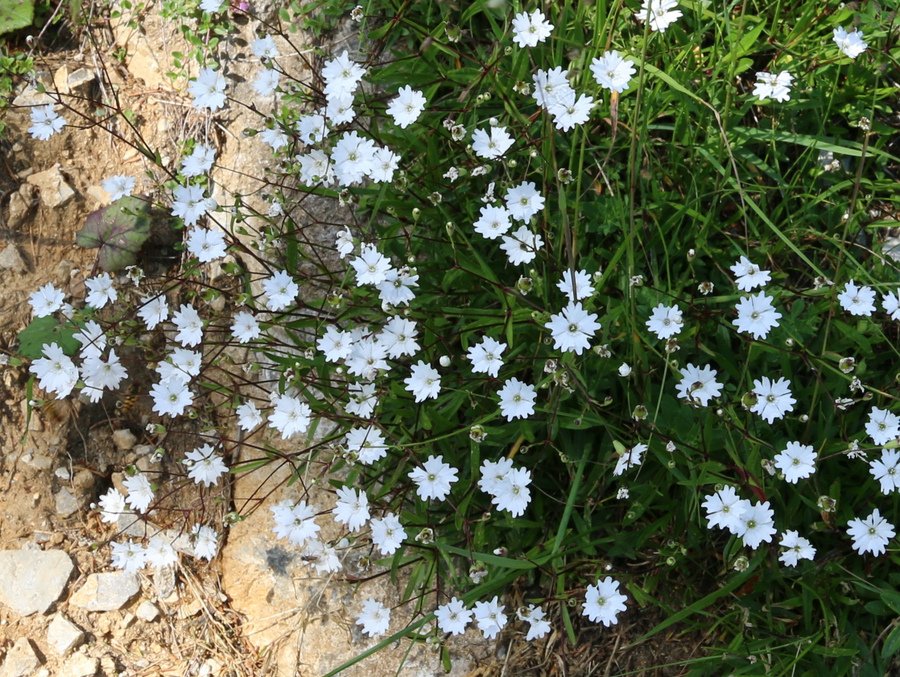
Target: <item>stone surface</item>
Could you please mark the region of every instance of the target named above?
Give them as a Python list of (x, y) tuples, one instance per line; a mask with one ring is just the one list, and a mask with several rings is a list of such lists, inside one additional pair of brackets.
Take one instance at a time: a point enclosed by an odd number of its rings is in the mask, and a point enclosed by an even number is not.
[(47, 632), (47, 642), (54, 651), (61, 656), (65, 654), (82, 642), (85, 636), (84, 632), (76, 625), (59, 613), (54, 615), (49, 624)]
[(159, 610), (151, 601), (143, 600), (136, 610), (136, 617), (145, 622), (153, 622), (159, 615)]
[(111, 611), (120, 609), (140, 592), (140, 582), (137, 575), (120, 571), (91, 574), (80, 588), (71, 596), (70, 603), (75, 606), (91, 611)]
[(9, 607), (18, 614), (23, 616), (38, 613), (46, 613), (54, 602), (61, 596), (74, 569), (74, 565), (68, 554), (60, 550), (43, 551), (39, 550), (0, 550), (0, 603)]
[(91, 677), (96, 675), (99, 665), (99, 659), (95, 657), (90, 657), (83, 653), (77, 653), (64, 661), (64, 664), (59, 672), (59, 677)]
[(75, 196), (75, 192), (68, 183), (61, 171), (59, 163), (48, 169), (31, 175), (26, 179), (27, 183), (37, 187), (40, 193), (41, 203), (47, 207), (53, 208), (63, 205)]
[(23, 183), (18, 190), (10, 195), (7, 214), (7, 224), (9, 228), (17, 228), (25, 222), (35, 206), (38, 189), (34, 186), (28, 183)]
[(28, 267), (19, 250), (15, 244), (10, 243), (0, 253), (0, 269), (7, 270), (21, 274), (27, 272)]
[(56, 514), (62, 517), (68, 517), (77, 512), (81, 506), (81, 501), (66, 487), (62, 487), (54, 496)]
[(30, 106), (45, 105), (54, 103), (54, 99), (50, 95), (45, 92), (39, 92), (35, 85), (27, 84), (20, 92), (13, 101), (14, 106)]
[(69, 74), (66, 83), (70, 91), (85, 94), (90, 86), (96, 79), (96, 75), (94, 71), (86, 68), (80, 68)]
[(24, 637), (18, 639), (13, 645), (7, 653), (0, 670), (0, 677), (30, 677), (42, 662), (30, 640)]
[(126, 451), (131, 450), (135, 446), (137, 439), (135, 435), (127, 428), (125, 429), (115, 430), (112, 435), (113, 444), (121, 451)]

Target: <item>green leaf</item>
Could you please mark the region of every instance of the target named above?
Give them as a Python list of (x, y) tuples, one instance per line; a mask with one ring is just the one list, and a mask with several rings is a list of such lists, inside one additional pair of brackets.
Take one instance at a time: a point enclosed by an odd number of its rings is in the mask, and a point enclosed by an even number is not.
[(34, 5), (33, 0), (0, 0), (0, 35), (30, 26), (32, 24), (34, 16)]
[(150, 221), (151, 209), (148, 201), (135, 197), (125, 197), (88, 215), (84, 226), (76, 235), (76, 244), (86, 248), (99, 248), (99, 264), (102, 269), (109, 272), (115, 272), (133, 264), (141, 247), (150, 235)]
[(19, 352), (30, 359), (39, 359), (42, 355), (42, 349), (44, 345), (56, 343), (62, 348), (65, 354), (72, 355), (76, 353), (81, 345), (73, 336), (78, 330), (77, 326), (68, 322), (62, 324), (54, 317), (35, 318), (19, 335)]
[(900, 649), (900, 624), (897, 624), (886, 638), (883, 645), (882, 652), (882, 657), (885, 661), (891, 659)]

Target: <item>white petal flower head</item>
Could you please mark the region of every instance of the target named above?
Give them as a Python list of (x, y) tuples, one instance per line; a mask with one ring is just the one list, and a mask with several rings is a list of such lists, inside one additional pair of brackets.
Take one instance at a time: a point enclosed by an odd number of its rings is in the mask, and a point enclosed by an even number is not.
[(376, 149), (372, 155), (371, 161), (371, 165), (368, 171), (368, 176), (376, 183), (389, 183), (393, 181), (393, 176), (399, 165), (400, 156), (384, 146)]
[(598, 85), (611, 91), (620, 93), (627, 89), (632, 78), (636, 71), (634, 64), (630, 59), (625, 59), (616, 51), (605, 51), (602, 58), (594, 58), (591, 63), (590, 69), (594, 78)]
[(104, 179), (101, 183), (101, 187), (109, 196), (110, 201), (115, 201), (123, 197), (131, 195), (134, 189), (136, 181), (135, 177), (124, 175), (115, 175)]
[(414, 90), (408, 85), (399, 89), (396, 97), (390, 101), (386, 111), (392, 118), (395, 124), (402, 129), (404, 129), (416, 121), (424, 110), (426, 103), (426, 99), (422, 91)]
[(853, 540), (852, 547), (861, 555), (869, 552), (877, 556), (885, 553), (887, 545), (896, 534), (894, 526), (884, 518), (877, 508), (864, 520), (855, 519), (848, 521), (848, 534)]
[(113, 303), (117, 300), (118, 296), (117, 292), (113, 285), (113, 281), (110, 275), (104, 272), (96, 276), (85, 279), (85, 285), (88, 291), (86, 298), (86, 303), (93, 308), (100, 309), (109, 303)]
[(680, 10), (675, 9), (678, 5), (677, 0), (643, 0), (641, 8), (633, 15), (639, 22), (649, 21), (651, 31), (658, 32), (663, 32), (682, 15)]
[(337, 501), (332, 514), (335, 521), (348, 527), (351, 532), (359, 531), (370, 519), (369, 504), (367, 494), (361, 490), (355, 490), (350, 487), (341, 487), (337, 489)]
[(280, 55), (274, 40), (269, 34), (255, 39), (251, 42), (251, 51), (258, 59), (275, 59)]
[(790, 100), (790, 92), (793, 76), (787, 71), (782, 71), (777, 74), (765, 72), (756, 72), (757, 79), (753, 93), (761, 101), (772, 99), (779, 102), (784, 102)]
[(154, 402), (152, 410), (161, 415), (180, 416), (193, 400), (192, 395), (186, 384), (179, 380), (167, 379), (153, 385), (150, 392)]
[(888, 495), (900, 489), (900, 451), (893, 449), (883, 449), (880, 459), (869, 461), (870, 471), (875, 480), (879, 481), (881, 490), (883, 494)]
[(317, 539), (312, 539), (306, 543), (301, 555), (306, 561), (311, 562), (316, 572), (321, 575), (337, 572), (341, 570), (343, 566), (341, 559), (338, 555), (336, 547), (329, 546)]
[(529, 623), (529, 628), (526, 634), (526, 641), (532, 641), (546, 636), (552, 629), (550, 623), (546, 620), (543, 608), (530, 604), (527, 608), (521, 609), (516, 613), (518, 618)]
[(771, 277), (770, 271), (761, 269), (760, 267), (753, 263), (746, 256), (741, 256), (739, 260), (730, 267), (735, 276), (735, 281), (739, 289), (743, 291), (750, 291), (757, 287), (765, 286), (770, 281)]
[(514, 140), (508, 133), (505, 127), (495, 126), (488, 131), (480, 129), (475, 130), (472, 135), (472, 146), (473, 150), (478, 157), (489, 159), (496, 159), (501, 157), (513, 144)]
[(411, 367), (411, 376), (405, 379), (406, 390), (413, 394), (416, 403), (420, 403), (428, 399), (433, 399), (438, 397), (441, 387), (441, 378), (439, 372), (432, 366), (421, 360)]
[(776, 381), (772, 381), (766, 376), (761, 379), (753, 379), (754, 387), (753, 392), (756, 396), (756, 401), (750, 410), (763, 418), (767, 423), (771, 424), (773, 420), (782, 418), (788, 412), (793, 411), (796, 399), (792, 397), (789, 380), (782, 377)]
[(775, 466), (782, 471), (788, 483), (795, 484), (799, 480), (811, 476), (815, 471), (816, 453), (811, 445), (804, 445), (793, 441), (787, 443), (786, 448), (774, 457)]
[(382, 555), (386, 556), (391, 555), (401, 547), (403, 541), (407, 536), (406, 532), (396, 515), (392, 513), (387, 513), (382, 519), (372, 519), (370, 525), (373, 544), (378, 548)]
[(504, 482), (509, 474), (513, 469), (513, 464), (512, 460), (502, 456), (498, 461), (484, 460), (480, 468), (480, 478), (478, 481), (478, 485), (481, 490), (493, 496), (497, 495), (501, 490)]
[(491, 502), (500, 510), (507, 510), (513, 518), (523, 515), (529, 504), (531, 496), (529, 486), (532, 480), (531, 471), (525, 468), (512, 468), (493, 486), (494, 492)]
[(626, 610), (625, 604), (627, 597), (619, 592), (619, 582), (609, 577), (602, 580), (598, 580), (596, 584), (587, 586), (583, 615), (593, 622), (600, 622), (606, 627), (617, 624), (617, 617), (619, 613)]
[(856, 30), (849, 32), (844, 27), (833, 28), (833, 40), (842, 53), (853, 60), (867, 49), (868, 45), (863, 39), (863, 32)]
[(852, 315), (857, 316), (871, 316), (876, 310), (875, 302), (876, 298), (876, 294), (874, 290), (869, 287), (856, 285), (854, 281), (851, 280), (845, 284), (844, 288), (838, 297), (841, 307)]
[(35, 360), (30, 366), (29, 371), (38, 378), (40, 388), (48, 392), (55, 393), (57, 399), (62, 399), (69, 395), (79, 379), (79, 370), (58, 344), (52, 343), (42, 346), (42, 357)]
[(648, 445), (640, 443), (635, 445), (630, 449), (626, 451), (618, 457), (617, 463), (613, 471), (613, 476), (620, 476), (626, 471), (641, 464), (643, 455), (648, 450)]
[(648, 330), (656, 334), (659, 339), (664, 340), (676, 335), (680, 332), (683, 326), (683, 320), (682, 311), (676, 306), (665, 306), (659, 303), (652, 311), (651, 315), (646, 324)]
[(516, 14), (512, 22), (513, 34), (513, 42), (522, 48), (527, 47), (534, 47), (543, 42), (550, 36), (554, 27), (540, 10), (535, 10), (530, 14), (523, 12)]
[(329, 97), (342, 92), (348, 92), (352, 94), (356, 89), (359, 82), (365, 74), (365, 69), (357, 63), (350, 59), (348, 51), (344, 50), (340, 55), (326, 62), (321, 72), (321, 76), (326, 83), (325, 94)]
[(116, 524), (120, 516), (129, 512), (126, 506), (126, 498), (116, 489), (112, 486), (104, 495), (100, 497), (97, 507), (100, 511), (101, 520), (106, 523), (112, 524)]
[(559, 130), (565, 132), (588, 121), (594, 104), (593, 98), (584, 94), (577, 96), (575, 91), (570, 89), (565, 92), (559, 97), (555, 98), (549, 106), (547, 111), (553, 116), (554, 126)]
[(522, 226), (509, 235), (502, 235), (501, 249), (505, 252), (510, 263), (514, 265), (529, 263), (535, 259), (538, 251), (542, 248), (544, 243), (540, 234), (534, 233), (526, 226)]
[(339, 232), (335, 240), (335, 246), (341, 259), (343, 259), (354, 251), (355, 246), (352, 234), (349, 228), (345, 226), (344, 229)]
[(816, 550), (812, 545), (809, 540), (803, 537), (799, 536), (798, 532), (791, 530), (787, 530), (781, 535), (780, 546), (786, 549), (779, 556), (779, 560), (788, 567), (795, 567), (801, 559), (813, 560), (815, 556)]
[(146, 558), (147, 564), (154, 568), (159, 569), (176, 564), (178, 561), (178, 553), (169, 541), (162, 536), (157, 535), (151, 538), (146, 549)]
[(534, 183), (529, 181), (508, 189), (505, 195), (505, 200), (507, 208), (512, 218), (522, 222), (527, 223), (531, 218), (542, 210), (545, 204), (545, 200)]
[(262, 288), (267, 298), (265, 305), (268, 310), (275, 311), (283, 310), (289, 307), (294, 301), (299, 293), (299, 288), (297, 284), (286, 271), (282, 271), (277, 272), (270, 277), (262, 280)]
[(202, 263), (206, 263), (225, 256), (227, 247), (224, 235), (220, 230), (214, 230), (203, 228), (190, 228), (186, 245), (189, 252), (196, 257)]
[(567, 296), (570, 302), (575, 302), (589, 298), (596, 292), (591, 283), (591, 278), (586, 270), (577, 270), (574, 274), (574, 283), (571, 269), (567, 269), (562, 273), (562, 278), (556, 285), (559, 290)]
[(388, 448), (384, 437), (380, 430), (372, 426), (367, 427), (352, 428), (345, 436), (344, 441), (345, 449), (347, 453), (356, 455), (359, 462), (365, 465), (369, 465), (383, 458), (387, 455)]
[(745, 508), (745, 503), (738, 495), (734, 488), (729, 485), (720, 490), (706, 497), (703, 503), (709, 528), (717, 527), (727, 529), (733, 533), (737, 533), (741, 523), (741, 518)]
[(213, 528), (204, 525), (196, 524), (192, 530), (194, 545), (193, 553), (195, 557), (205, 559), (210, 562), (215, 556), (218, 550), (218, 537), (216, 532)]
[(241, 430), (250, 432), (263, 423), (263, 415), (252, 401), (248, 401), (238, 406), (235, 412), (238, 417), (238, 425)]
[(273, 530), (277, 537), (286, 539), (293, 545), (302, 546), (310, 539), (314, 538), (321, 528), (314, 520), (318, 510), (314, 505), (308, 505), (306, 501), (294, 502), (286, 498), (270, 508), (275, 523)]
[(223, 474), (227, 473), (228, 469), (220, 455), (215, 453), (212, 445), (204, 445), (187, 453), (184, 463), (188, 470), (188, 477), (198, 485), (213, 486)]
[(418, 286), (419, 275), (408, 268), (404, 267), (398, 270), (393, 268), (389, 269), (383, 282), (378, 286), (379, 296), (383, 306), (387, 304), (392, 307), (407, 306), (416, 298), (413, 288)]
[(138, 308), (137, 313), (141, 320), (144, 321), (148, 329), (151, 330), (167, 319), (169, 315), (169, 308), (165, 296), (161, 295), (155, 297), (142, 299), (142, 305)]
[(331, 161), (338, 182), (343, 186), (349, 186), (360, 182), (372, 171), (374, 158), (377, 147), (371, 139), (362, 137), (355, 130), (343, 134), (332, 150)]
[(261, 335), (261, 329), (259, 324), (255, 317), (250, 313), (245, 311), (242, 311), (235, 314), (231, 327), (232, 335), (237, 339), (239, 343), (244, 344), (256, 339)]
[(224, 107), (226, 100), (225, 92), (226, 86), (226, 80), (220, 72), (211, 68), (202, 68), (196, 79), (192, 80), (188, 87), (188, 91), (194, 97), (193, 104), (196, 109), (208, 109), (214, 111)]
[(349, 374), (362, 377), (363, 379), (370, 380), (374, 378), (378, 371), (388, 370), (391, 366), (386, 362), (387, 350), (385, 345), (375, 337), (366, 337), (355, 341), (352, 345), (350, 354), (346, 361), (347, 370)]
[(390, 260), (380, 253), (374, 244), (366, 244), (361, 247), (360, 255), (352, 260), (351, 264), (356, 274), (357, 285), (378, 285), (386, 280), (387, 274), (391, 267)]
[(525, 383), (515, 378), (509, 378), (498, 393), (500, 400), (500, 406), (501, 414), (506, 417), (507, 421), (511, 421), (517, 418), (526, 418), (532, 415), (535, 410), (536, 389), (531, 385)]
[(559, 66), (549, 71), (539, 70), (532, 77), (534, 85), (533, 97), (538, 106), (548, 108), (558, 98), (571, 90), (571, 86), (568, 80), (568, 71), (564, 70)]
[(190, 155), (185, 158), (182, 163), (181, 172), (186, 177), (194, 177), (206, 174), (211, 168), (215, 159), (215, 149), (211, 146), (203, 144), (196, 144)]
[(577, 355), (581, 355), (583, 350), (590, 347), (590, 341), (601, 326), (595, 313), (587, 313), (583, 308), (581, 303), (570, 303), (558, 314), (551, 315), (550, 320), (543, 326), (550, 330), (554, 343), (554, 348), (566, 352), (573, 352)]
[(425, 500), (434, 499), (439, 501), (443, 500), (449, 495), (452, 485), (458, 481), (457, 469), (444, 462), (443, 457), (430, 455), (425, 463), (420, 467), (414, 468), (408, 475), (417, 485), (416, 492), (420, 499)]
[(485, 602), (481, 601), (476, 602), (473, 608), (473, 616), (485, 639), (492, 639), (500, 633), (507, 623), (507, 617), (504, 612), (505, 606), (499, 603), (499, 597), (495, 596), (490, 600)]
[(33, 317), (37, 318), (46, 317), (51, 315), (62, 308), (65, 300), (65, 296), (62, 291), (54, 287), (51, 283), (47, 283), (31, 294), (29, 299), (32, 310)]
[(507, 344), (501, 343), (490, 337), (485, 336), (480, 342), (469, 347), (467, 352), (467, 356), (472, 365), (472, 371), (476, 373), (485, 373), (494, 378), (498, 377), (499, 371), (503, 364), (502, 356), (507, 347)]
[(769, 502), (757, 502), (744, 509), (740, 518), (736, 535), (742, 539), (745, 545), (755, 550), (763, 542), (771, 542), (773, 536), (776, 532), (774, 525), (774, 512), (770, 507)]
[(474, 222), (473, 227), (475, 231), (484, 237), (492, 240), (500, 237), (507, 233), (511, 227), (511, 216), (509, 211), (505, 207), (492, 205), (483, 205), (480, 210), (479, 218)]
[(194, 226), (202, 215), (217, 208), (217, 203), (213, 198), (204, 196), (202, 187), (194, 185), (176, 186), (173, 191), (172, 215), (183, 219), (187, 226)]
[(464, 633), (467, 625), (472, 619), (473, 614), (471, 610), (467, 609), (465, 603), (453, 596), (449, 602), (438, 607), (435, 611), (435, 616), (438, 626), (442, 632), (454, 635), (460, 635)]
[(386, 633), (389, 627), (390, 621), (390, 611), (382, 603), (370, 598), (364, 601), (361, 614), (357, 619), (356, 624), (362, 627), (362, 633), (372, 637), (377, 637)]
[(751, 334), (754, 339), (765, 339), (773, 327), (779, 326), (779, 320), (782, 316), (775, 308), (772, 303), (773, 299), (764, 292), (759, 292), (758, 294), (741, 298), (736, 308), (738, 316), (733, 322), (738, 331)]
[(92, 355), (100, 357), (107, 346), (107, 338), (101, 326), (93, 320), (88, 320), (78, 333), (74, 334), (74, 338), (81, 344), (80, 357), (85, 358)]
[(286, 395), (278, 395), (274, 403), (274, 409), (269, 418), (269, 426), (278, 430), (281, 434), (283, 439), (287, 439), (296, 434), (304, 432), (308, 429), (311, 421), (311, 409), (306, 403), (295, 397)]
[(175, 336), (175, 340), (184, 346), (189, 347), (196, 346), (201, 342), (203, 333), (203, 323), (196, 309), (192, 305), (184, 304), (174, 313), (172, 321), (177, 331)]
[(47, 140), (62, 129), (67, 124), (66, 120), (55, 111), (52, 103), (44, 106), (33, 106), (30, 111), (32, 125), (29, 128), (29, 132), (33, 138), (40, 140)]
[(364, 418), (370, 417), (378, 404), (378, 400), (375, 383), (352, 383), (349, 388), (349, 400), (345, 406), (345, 411), (349, 414)]
[(882, 295), (882, 305), (885, 312), (889, 314), (890, 318), (895, 321), (900, 321), (900, 289), (893, 292), (887, 292)]
[(154, 497), (154, 492), (150, 482), (144, 473), (138, 473), (134, 475), (126, 478), (121, 482), (128, 493), (126, 500), (130, 507), (140, 513), (146, 512)]
[(710, 400), (721, 395), (722, 385), (714, 379), (718, 372), (708, 366), (698, 367), (689, 362), (682, 371), (682, 378), (676, 387), (677, 395), (692, 404), (707, 407)]
[(865, 426), (865, 431), (871, 438), (876, 445), (887, 445), (900, 436), (900, 417), (886, 409), (882, 409), (873, 406), (869, 414), (868, 420)]
[(112, 565), (117, 568), (129, 573), (135, 573), (141, 570), (144, 566), (146, 562), (146, 551), (142, 545), (129, 540), (124, 543), (114, 542), (111, 543)]

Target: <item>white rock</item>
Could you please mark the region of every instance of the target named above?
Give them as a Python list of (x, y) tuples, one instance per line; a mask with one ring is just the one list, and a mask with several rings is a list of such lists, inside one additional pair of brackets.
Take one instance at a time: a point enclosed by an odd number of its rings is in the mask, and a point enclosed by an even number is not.
[(9, 228), (17, 228), (24, 223), (34, 207), (37, 195), (37, 188), (31, 184), (23, 183), (18, 190), (10, 195), (7, 214), (7, 224)]
[(59, 677), (92, 677), (96, 675), (99, 664), (99, 660), (95, 657), (90, 657), (83, 653), (77, 653), (65, 661), (63, 666), (59, 673)]
[(4, 661), (0, 670), (0, 677), (30, 677), (42, 662), (36, 653), (34, 648), (29, 639), (23, 637), (18, 639), (7, 653)]
[(57, 613), (52, 618), (47, 631), (47, 642), (60, 656), (65, 655), (67, 652), (81, 643), (85, 636), (84, 632), (76, 625), (70, 621), (61, 614)]
[(36, 186), (40, 192), (41, 202), (46, 206), (52, 208), (65, 205), (76, 193), (67, 182), (60, 169), (58, 162), (50, 169), (30, 175), (26, 180), (29, 184)]
[(14, 244), (11, 243), (0, 252), (0, 269), (7, 270), (21, 274), (27, 272), (28, 267), (19, 250)]
[(143, 600), (136, 610), (136, 616), (141, 620), (147, 622), (153, 622), (159, 615), (159, 610), (153, 603), (147, 600)]
[(120, 571), (91, 574), (80, 588), (71, 596), (70, 603), (78, 607), (91, 611), (111, 611), (120, 609), (128, 603), (140, 590), (140, 581), (136, 574)]
[(0, 552), (0, 603), (9, 607), (18, 614), (24, 616), (36, 613), (46, 613), (54, 602), (61, 596), (74, 569), (74, 565), (68, 554), (61, 550), (7, 550)]
[(96, 79), (96, 75), (93, 71), (86, 68), (79, 68), (70, 74), (67, 79), (67, 85), (70, 91), (78, 91), (86, 88)]
[(121, 429), (113, 431), (112, 440), (118, 450), (123, 451), (131, 450), (135, 446), (137, 439), (135, 435), (128, 429)]
[(69, 517), (78, 511), (81, 506), (81, 501), (66, 487), (62, 487), (54, 496), (56, 514), (62, 517)]
[(54, 103), (54, 98), (45, 92), (39, 92), (35, 86), (29, 84), (25, 86), (12, 102), (16, 106), (32, 106), (45, 105)]

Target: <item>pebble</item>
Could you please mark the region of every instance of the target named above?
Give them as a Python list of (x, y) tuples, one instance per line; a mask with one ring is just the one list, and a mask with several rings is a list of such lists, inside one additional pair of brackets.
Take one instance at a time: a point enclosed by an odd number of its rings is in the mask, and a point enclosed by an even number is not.
[(39, 191), (42, 204), (50, 208), (62, 206), (75, 196), (75, 192), (66, 180), (60, 169), (60, 165), (58, 163), (49, 169), (31, 175), (26, 179), (27, 183), (36, 186)]
[(99, 665), (99, 660), (95, 657), (90, 657), (83, 653), (78, 653), (67, 659), (59, 673), (59, 677), (91, 677), (96, 675)]
[(61, 596), (74, 569), (74, 565), (68, 554), (61, 550), (0, 550), (0, 602), (22, 616), (38, 613), (46, 613)]
[(7, 652), (6, 657), (0, 669), (0, 677), (30, 677), (41, 664), (41, 660), (38, 656), (34, 647), (28, 639), (23, 637), (16, 640), (11, 649)]
[(24, 223), (34, 207), (37, 194), (37, 188), (31, 184), (25, 183), (20, 186), (19, 190), (10, 195), (7, 214), (7, 226), (13, 229), (20, 227)]
[(112, 437), (113, 442), (119, 451), (128, 451), (135, 447), (137, 440), (136, 436), (128, 429), (120, 429), (113, 432)]
[(15, 244), (10, 244), (0, 252), (0, 269), (11, 271), (15, 273), (22, 274), (27, 272), (28, 267), (19, 250)]
[(56, 513), (61, 517), (68, 517), (76, 513), (81, 508), (81, 501), (66, 487), (62, 487), (54, 496)]
[(61, 657), (82, 642), (85, 637), (85, 633), (76, 625), (66, 618), (61, 613), (57, 613), (52, 618), (47, 631), (47, 642)]
[(75, 606), (91, 611), (111, 611), (120, 609), (140, 592), (140, 581), (136, 574), (118, 571), (91, 574), (80, 588), (71, 596), (70, 603)]
[(159, 609), (151, 602), (147, 600), (143, 600), (136, 610), (136, 617), (145, 622), (153, 622), (159, 615)]

